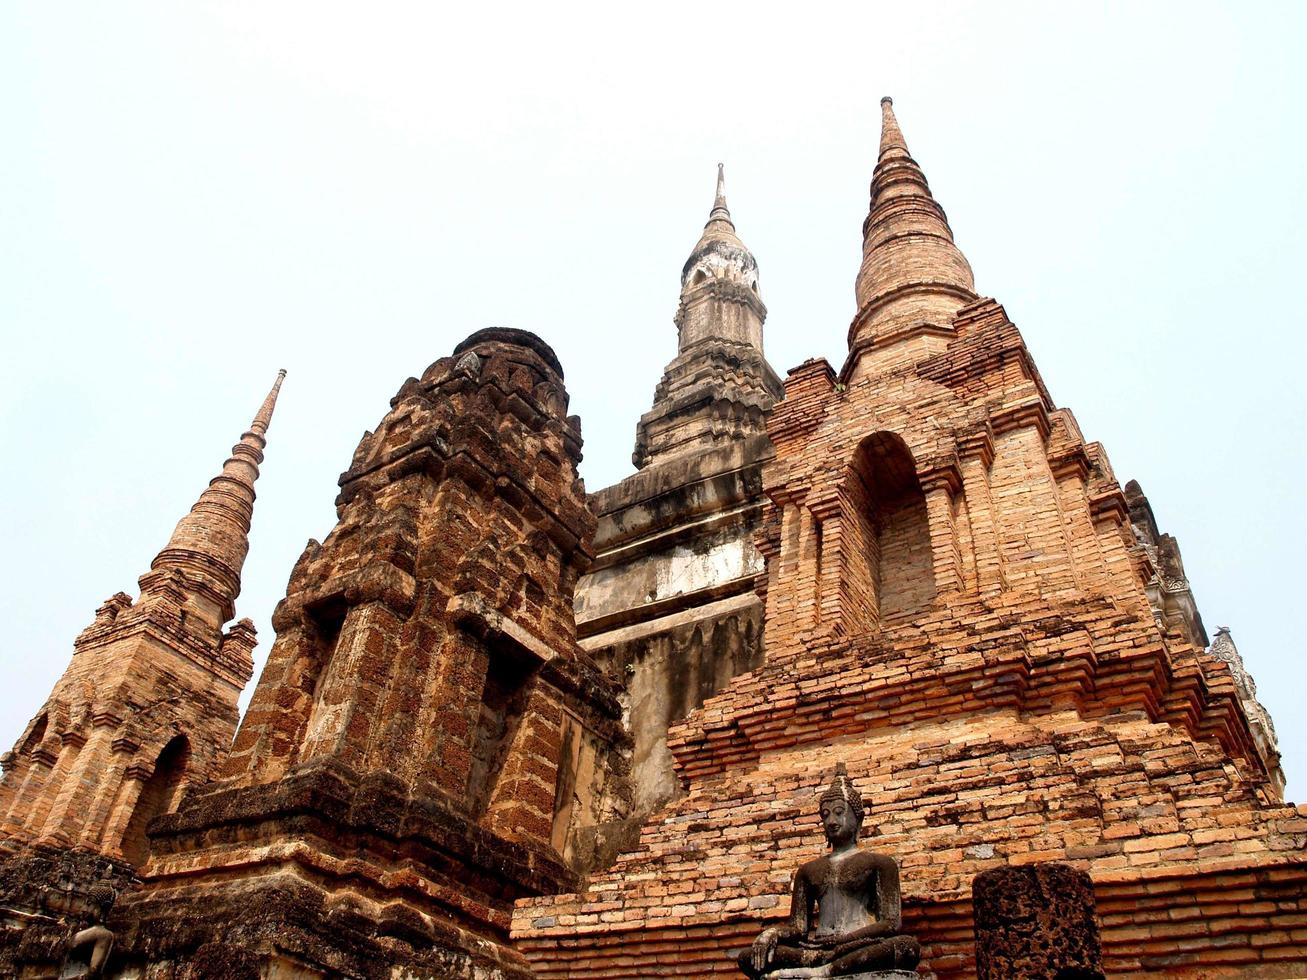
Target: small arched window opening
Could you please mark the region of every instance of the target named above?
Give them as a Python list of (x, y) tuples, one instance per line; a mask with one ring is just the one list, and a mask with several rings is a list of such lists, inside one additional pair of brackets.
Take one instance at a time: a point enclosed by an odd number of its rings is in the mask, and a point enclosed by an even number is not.
[(896, 434), (881, 431), (863, 439), (853, 457), (845, 488), (848, 536), (845, 560), (845, 620), (851, 632), (869, 629), (881, 622), (918, 613), (933, 604), (936, 594), (926, 501), (917, 477), (915, 461), (905, 442)]
[(30, 726), (28, 733), (19, 746), (18, 755), (29, 756), (36, 747), (44, 740), (48, 726), (48, 713), (44, 712)]
[(694, 274), (691, 285), (696, 286), (706, 281), (707, 275), (703, 269), (699, 269)]
[(186, 736), (179, 734), (169, 741), (160, 752), (151, 776), (145, 781), (124, 835), (122, 850), (124, 858), (137, 869), (142, 866), (149, 854), (149, 841), (146, 831), (149, 823), (156, 817), (171, 810), (177, 804), (190, 756), (190, 747)]

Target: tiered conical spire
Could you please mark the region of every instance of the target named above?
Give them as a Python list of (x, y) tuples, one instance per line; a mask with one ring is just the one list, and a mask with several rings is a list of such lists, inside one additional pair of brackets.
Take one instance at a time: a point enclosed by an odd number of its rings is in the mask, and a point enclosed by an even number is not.
[(781, 384), (763, 358), (763, 326), (767, 312), (759, 293), (757, 261), (738, 236), (726, 200), (723, 164), (718, 164), (714, 202), (703, 230), (682, 269), (680, 299), (674, 322), (677, 327), (677, 357), (671, 362), (655, 392), (654, 406), (639, 422), (633, 460), (638, 469), (678, 455), (707, 450), (763, 431), (765, 414), (782, 392)]
[(255, 497), (254, 484), (258, 477), (268, 430), (285, 372), (283, 368), (247, 431), (233, 448), (219, 475), (213, 479), (186, 516), (177, 525), (168, 543), (151, 564), (152, 571), (178, 569), (217, 602), (222, 623), (234, 617), (234, 602), (240, 591), (240, 575), (248, 550), (248, 535)]
[[(723, 164), (718, 163), (714, 203), (703, 231), (682, 269), (681, 309), (676, 320), (682, 327), (680, 350), (684, 351), (688, 345), (701, 339), (700, 331), (684, 329), (687, 309), (708, 297), (700, 292), (700, 286), (710, 286), (719, 291), (738, 287), (737, 298), (753, 306), (758, 320), (756, 335), (751, 331), (728, 330), (726, 334), (717, 335), (752, 343), (761, 350), (761, 322), (766, 313), (759, 297), (756, 260), (737, 234), (726, 200)], [(720, 309), (712, 317), (720, 328), (722, 318)]]
[(923, 323), (946, 328), (958, 308), (975, 298), (972, 270), (955, 243), (944, 210), (934, 199), (922, 170), (911, 156), (893, 110), (891, 98), (881, 100), (882, 130), (878, 160), (871, 184), (869, 214), (863, 225), (864, 256), (855, 287), (859, 311), (849, 332), (850, 349), (862, 348)]
[(692, 253), (691, 258), (686, 264), (687, 270), (710, 243), (721, 242), (747, 250), (737, 234), (726, 200), (724, 174), (724, 164), (718, 163), (716, 192), (713, 206), (703, 232)]
[(705, 230), (711, 229), (715, 223), (724, 224), (733, 233), (735, 228), (725, 199), (724, 164), (718, 163), (718, 169), (716, 191), (714, 203)]

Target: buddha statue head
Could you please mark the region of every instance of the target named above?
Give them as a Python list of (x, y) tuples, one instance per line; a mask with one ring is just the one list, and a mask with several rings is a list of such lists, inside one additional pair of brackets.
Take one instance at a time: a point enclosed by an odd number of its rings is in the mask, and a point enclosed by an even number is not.
[(840, 762), (836, 767), (832, 783), (819, 799), (819, 812), (827, 840), (834, 851), (856, 843), (865, 814), (862, 796), (849, 778), (845, 764)]

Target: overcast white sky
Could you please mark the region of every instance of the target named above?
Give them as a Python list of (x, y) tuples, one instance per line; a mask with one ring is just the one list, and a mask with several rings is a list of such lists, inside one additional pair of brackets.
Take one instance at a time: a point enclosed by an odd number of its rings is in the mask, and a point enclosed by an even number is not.
[(244, 429), (280, 366), (290, 370), (269, 439), (239, 611), (259, 624), (259, 667), (274, 636), (267, 619), (305, 542), (332, 529), (336, 478), (400, 385), (477, 328), (502, 324), (536, 331), (558, 350), (586, 439), (585, 479), (596, 490), (628, 474), (635, 426), (673, 349), (679, 271), (707, 216), (719, 159), (739, 232), (759, 260), (770, 362), (781, 372), (814, 355), (842, 363), (883, 94), (892, 94), (903, 129), (974, 268), (978, 290), (1000, 300), (1021, 329), (1054, 395), (1108, 451), (1120, 479), (1140, 479), (1163, 528), (1177, 535), (1208, 630), (1228, 624), (1279, 728), (1291, 798), (1307, 796), (1307, 728), (1300, 632), (1302, 532), (1304, 189), (1307, 3), (1225, 3), (620, 4), (14, 3), (0, 5), (0, 430), (6, 455), (0, 505), (6, 515), (0, 593), (0, 745), (10, 745), (69, 661), (72, 640), (107, 595), (129, 591)]

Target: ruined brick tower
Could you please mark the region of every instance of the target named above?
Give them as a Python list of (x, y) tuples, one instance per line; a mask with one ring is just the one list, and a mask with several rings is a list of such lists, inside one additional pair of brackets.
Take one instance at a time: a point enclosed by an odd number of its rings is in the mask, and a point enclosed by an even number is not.
[(283, 378), (284, 370), (229, 458), (140, 579), (141, 596), (135, 603), (121, 591), (96, 610), (95, 621), (76, 638), (72, 661), (11, 752), (4, 755), (5, 777), (0, 787), (0, 812), (6, 848), (32, 842), (83, 848), (139, 866), (147, 854), (146, 822), (169, 809), (188, 787), (214, 778), (236, 729), (238, 697), (251, 674), (255, 632), (248, 618), (222, 629), (234, 617), (266, 434)]
[(541, 979), (739, 976), (733, 958), (767, 921), (785, 916), (791, 872), (823, 849), (813, 804), (832, 765), (843, 762), (865, 798), (870, 845), (896, 856), (903, 871), (905, 928), (924, 942), (924, 966), (943, 978), (975, 976), (969, 884), (978, 871), (1054, 859), (1087, 870), (1094, 880), (1108, 976), (1301, 977), (1307, 964), (1307, 808), (1284, 806), (1273, 735), (1224, 631), (1210, 652), (1172, 541), (1159, 534), (1141, 493), (1123, 494), (1101, 445), (1084, 440), (1072, 414), (1054, 403), (1019, 333), (997, 302), (976, 295), (970, 270), (886, 100), (846, 363), (838, 374), (822, 359), (792, 370), (766, 428), (776, 452), (763, 471), (766, 509), (757, 544), (766, 557), (766, 664), (736, 678), (671, 730), (667, 744), (687, 793), (646, 822), (637, 845), (579, 894), (519, 902), (513, 935)]
[(627, 816), (627, 746), (614, 689), (576, 644), (572, 600), (578, 578), (588, 565), (594, 524), (577, 471), (581, 450), (579, 420), (569, 416), (561, 368), (549, 346), (522, 330), (480, 330), (401, 388), (376, 431), (365, 434), (340, 485), (338, 524), (324, 542), (309, 541), (273, 618), (278, 636), (219, 780), (188, 795), (179, 811), (157, 820), (143, 888), (120, 908), (122, 968), (151, 970), (150, 976), (379, 976), (524, 977), (524, 962), (506, 941), (512, 903), (517, 898), (575, 887), (601, 824)]
[(95, 911), (89, 896), (106, 884), (123, 889), (148, 856), (147, 824), (173, 807), (186, 791), (215, 777), (237, 727), (239, 697), (251, 674), (256, 630), (247, 618), (223, 628), (234, 616), (266, 436), (284, 374), (283, 370), (229, 458), (140, 579), (139, 600), (118, 592), (97, 609), (94, 621), (75, 640), (72, 661), (4, 761), (0, 799), (0, 971), (17, 970), (16, 963), (57, 963), (68, 921), (77, 922)]

